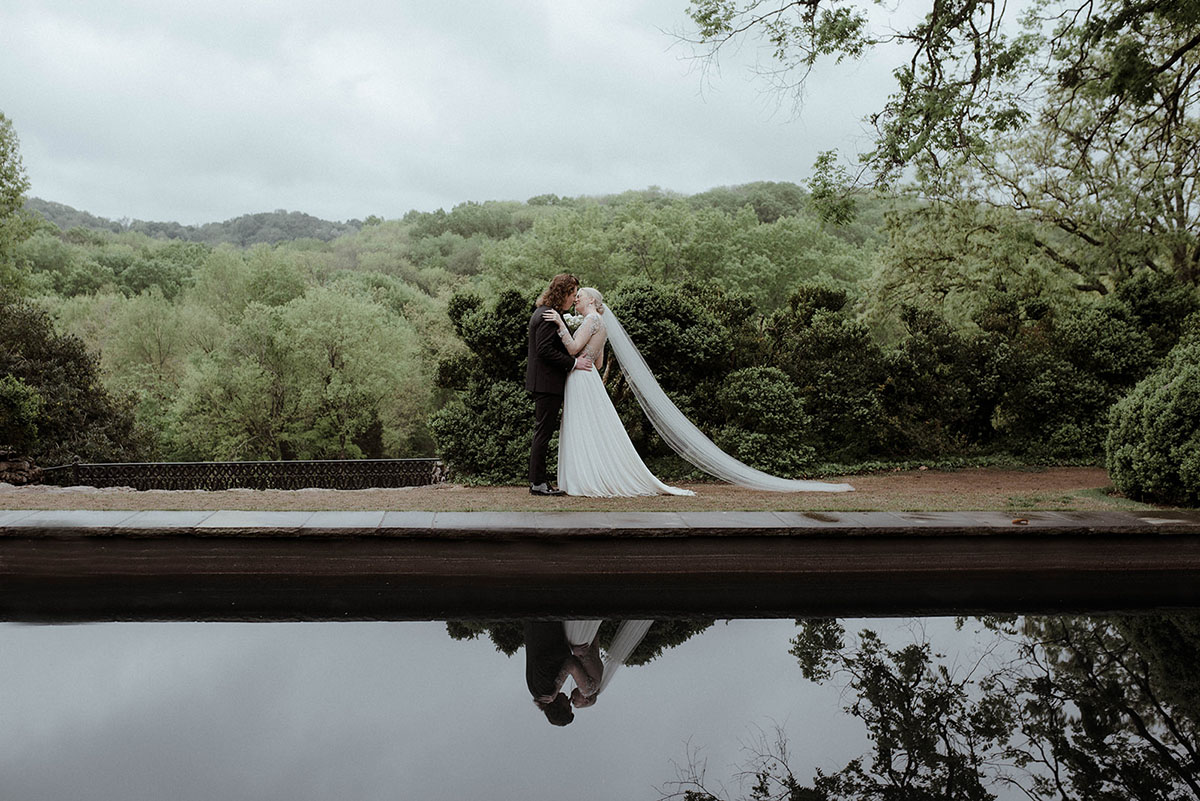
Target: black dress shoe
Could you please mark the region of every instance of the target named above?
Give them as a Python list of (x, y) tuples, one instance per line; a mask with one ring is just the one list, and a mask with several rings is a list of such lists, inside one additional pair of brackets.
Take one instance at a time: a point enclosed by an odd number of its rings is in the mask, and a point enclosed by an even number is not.
[(530, 492), (532, 495), (545, 496), (562, 496), (566, 494), (563, 490), (550, 487), (549, 483), (543, 483), (530, 486)]

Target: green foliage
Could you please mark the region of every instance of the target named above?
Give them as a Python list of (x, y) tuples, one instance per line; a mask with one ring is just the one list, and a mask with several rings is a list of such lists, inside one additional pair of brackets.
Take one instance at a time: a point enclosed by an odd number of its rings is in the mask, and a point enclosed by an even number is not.
[(244, 215), (221, 223), (207, 223), (200, 226), (184, 225), (174, 222), (155, 222), (139, 220), (113, 221), (58, 203), (30, 197), (25, 205), (33, 213), (65, 231), (74, 228), (113, 233), (131, 231), (153, 238), (185, 241), (207, 245), (231, 244), (240, 247), (250, 247), (257, 244), (273, 244), (301, 239), (328, 241), (358, 230), (361, 224), (354, 220), (345, 223), (325, 221), (307, 214), (282, 210)]
[(954, 329), (938, 312), (909, 305), (900, 314), (908, 335), (885, 355), (887, 377), (883, 390), (883, 400), (887, 421), (887, 448), (894, 453), (933, 454), (963, 453), (989, 445), (995, 436), (992, 418), (1002, 393), (1003, 369), (1009, 347), (997, 337)]
[[(0, 368), (0, 380), (5, 381), (5, 401), (13, 428), (5, 435), (24, 439), (35, 448), (30, 455), (43, 466), (67, 463), (74, 457), (94, 461), (137, 461), (146, 446), (135, 426), (129, 402), (112, 397), (101, 385), (97, 360), (76, 337), (59, 335), (45, 312), (8, 290), (0, 290)], [(30, 440), (36, 427), (36, 440)]]
[(83, 237), (77, 229), (66, 232), (56, 231), (44, 226), (13, 249), (16, 261), (28, 275), (31, 286), (66, 297), (116, 290), (130, 296), (152, 288), (171, 300), (177, 296), (190, 276), (194, 267), (202, 262), (208, 253), (208, 247), (186, 243), (166, 243), (135, 234), (114, 235), (93, 233)]
[(38, 429), (37, 424), (43, 404), (42, 396), (33, 388), (20, 379), (12, 375), (2, 375), (0, 379), (0, 442), (7, 448), (20, 453), (30, 453), (38, 447)]
[(795, 385), (780, 369), (768, 367), (751, 367), (733, 372), (726, 377), (717, 393), (717, 400), (726, 422), (714, 440), (723, 450), (746, 464), (774, 475), (790, 477), (799, 475), (815, 458), (815, 449), (806, 442), (812, 435), (813, 422), (804, 411), (804, 404)]
[(534, 309), (532, 301), (513, 289), (497, 293), (489, 304), (473, 293), (458, 293), (449, 300), (446, 312), (456, 333), (469, 350), (444, 356), (437, 365), (437, 382), (441, 388), (458, 390), (457, 396), (432, 415), (428, 423), (439, 453), (457, 479), (483, 483), (517, 483), (527, 472), (533, 425), (533, 404), (524, 387), (528, 319)]
[(1036, 226), (1028, 216), (970, 201), (915, 205), (889, 212), (883, 221), (888, 240), (880, 255), (879, 264), (868, 285), (869, 317), (877, 324), (895, 319), (905, 306), (934, 307), (956, 326), (968, 325), (990, 310), (998, 295), (1011, 304), (1059, 302), (1077, 293), (1074, 284), (1086, 278), (1052, 259), (1037, 244), (1052, 234)]
[(531, 301), (517, 290), (506, 290), (497, 294), (493, 303), (485, 307), (477, 297), (470, 295), (457, 295), (451, 299), (447, 312), (457, 334), (476, 357), (476, 365), (482, 375), (495, 380), (524, 381), (528, 323), (533, 310)]
[(869, 273), (874, 260), (871, 250), (824, 231), (821, 223), (808, 209), (806, 194), (792, 184), (762, 184), (716, 190), (689, 198), (635, 198), (619, 204), (614, 198), (553, 210), (536, 219), (528, 235), (513, 237), (483, 248), (484, 272), (494, 287), (539, 287), (545, 276), (567, 271), (580, 276), (583, 281), (609, 289), (635, 277), (654, 282), (716, 281), (722, 288), (747, 294), (759, 306), (768, 310), (780, 306), (798, 282), (820, 278), (848, 285)]
[(226, 340), (191, 364), (171, 409), (175, 447), (181, 457), (226, 459), (339, 458), (392, 455), (428, 451), (422, 422), (430, 406), (431, 381), (424, 371), (417, 334), (406, 321), (373, 300), (334, 288), (315, 287), (277, 307), (251, 302)]
[(855, 212), (855, 202), (848, 192), (850, 181), (844, 169), (836, 163), (836, 150), (820, 152), (814, 165), (813, 174), (808, 183), (811, 192), (810, 203), (822, 222), (837, 225), (843, 225), (853, 220)]
[(794, 184), (785, 182), (755, 182), (733, 187), (722, 187), (699, 193), (688, 198), (689, 204), (697, 208), (709, 206), (722, 211), (729, 216), (735, 216), (743, 207), (749, 207), (760, 223), (769, 224), (785, 217), (801, 216), (805, 211), (809, 202), (803, 189)]
[(1115, 304), (1091, 308), (1085, 306), (1045, 317), (1032, 326), (1022, 328), (1014, 342), (1003, 376), (1004, 390), (994, 417), (998, 435), (1006, 437), (1012, 450), (1030, 458), (1042, 460), (1100, 458), (1107, 426), (1107, 410), (1147, 372), (1152, 362), (1151, 342), (1131, 323), (1125, 310)]
[(1106, 464), (1114, 485), (1128, 496), (1162, 503), (1200, 507), (1200, 336), (1192, 335), (1175, 347), (1157, 370), (1139, 383), (1113, 407), (1106, 444)]
[(724, 374), (732, 354), (731, 333), (695, 295), (696, 289), (687, 285), (658, 284), (642, 279), (634, 279), (618, 285), (609, 304), (618, 312), (623, 326), (643, 355), (658, 381), (666, 390), (688, 392), (707, 377)]
[(0, 286), (17, 284), (20, 280), (20, 274), (14, 266), (12, 251), (15, 245), (26, 237), (34, 228), (33, 220), (24, 212), (24, 194), (29, 186), (19, 151), (19, 141), (12, 123), (4, 114), (0, 112)]
[[(1183, 320), (1200, 306), (1195, 288), (1170, 270), (1121, 272), (1067, 255), (1070, 235), (1033, 215), (971, 202), (890, 201), (860, 193), (853, 222), (822, 223), (817, 205), (840, 198), (841, 180), (830, 156), (808, 192), (792, 183), (755, 183), (685, 197), (654, 188), (599, 198), (536, 197), (528, 203), (471, 203), (356, 228), (327, 243), (315, 236), (247, 248), (150, 237), (128, 227), (57, 230), (47, 222), (11, 247), (13, 270), (26, 294), (37, 294), (61, 325), (102, 356), (100, 377), (109, 391), (134, 400), (138, 425), (154, 434), (158, 455), (176, 457), (416, 454), (433, 450), (433, 426), (461, 479), (515, 481), (524, 473), (530, 413), (522, 382), (529, 306), (550, 275), (566, 270), (603, 289), (661, 383), (683, 412), (732, 454), (767, 471), (794, 474), (813, 465), (998, 458), (1003, 451), (1034, 461), (1096, 459), (1108, 426), (1108, 407), (1145, 375), (1181, 335)], [(665, 478), (687, 471), (649, 426), (614, 362), (607, 386), (639, 452)], [(1077, 286), (1110, 287), (1103, 296), (1077, 298)], [(369, 341), (357, 340), (338, 325), (374, 332)], [(329, 359), (329, 348), (355, 355)]]
[[(468, 480), (479, 483), (504, 484), (518, 483), (527, 474), (533, 427), (533, 404), (521, 381), (509, 380), (491, 381), (476, 379), (468, 382), (466, 390), (434, 414), (428, 423), (439, 453), (457, 480)], [(552, 441), (550, 452), (557, 453)]]
[(1152, 353), (1155, 358), (1162, 358), (1177, 343), (1184, 332), (1188, 318), (1200, 311), (1200, 287), (1183, 283), (1173, 276), (1146, 270), (1136, 274), (1116, 287), (1113, 294), (1116, 302), (1127, 310), (1135, 324), (1150, 340)]
[(861, 458), (879, 447), (884, 417), (881, 389), (886, 377), (882, 351), (872, 338), (866, 325), (853, 319), (844, 310), (849, 298), (844, 291), (817, 285), (805, 285), (790, 297), (788, 307), (773, 314), (768, 320), (766, 333), (771, 345), (773, 362), (791, 378), (805, 400), (805, 410), (815, 420), (815, 436), (810, 440), (822, 457), (831, 460)]

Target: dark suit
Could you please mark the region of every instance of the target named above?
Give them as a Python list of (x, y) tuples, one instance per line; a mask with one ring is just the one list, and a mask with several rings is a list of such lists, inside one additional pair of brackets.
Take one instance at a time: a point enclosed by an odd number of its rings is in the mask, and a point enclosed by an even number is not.
[(575, 360), (567, 351), (560, 337), (555, 323), (543, 319), (541, 315), (551, 307), (539, 306), (532, 314), (528, 328), (528, 353), (526, 379), (526, 389), (533, 394), (535, 406), (535, 427), (531, 449), (529, 472), (530, 485), (548, 483), (545, 466), (549, 441), (557, 425), (567, 377), (574, 367)]

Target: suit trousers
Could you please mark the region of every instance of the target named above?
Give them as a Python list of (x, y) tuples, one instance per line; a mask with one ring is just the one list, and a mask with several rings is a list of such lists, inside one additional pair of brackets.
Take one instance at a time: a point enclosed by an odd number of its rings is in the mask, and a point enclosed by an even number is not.
[(533, 395), (535, 407), (535, 426), (532, 442), (529, 469), (530, 486), (549, 482), (546, 470), (547, 453), (550, 440), (559, 424), (559, 415), (563, 402), (563, 394), (535, 392)]

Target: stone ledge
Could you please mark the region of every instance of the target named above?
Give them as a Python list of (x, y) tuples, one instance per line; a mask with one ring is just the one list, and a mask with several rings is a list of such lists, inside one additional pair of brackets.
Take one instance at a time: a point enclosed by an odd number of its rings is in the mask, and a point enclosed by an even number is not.
[(100, 620), (281, 620), (497, 618), (535, 616), (588, 617), (731, 616), (774, 617), (945, 614), (1200, 608), (1200, 512), (1124, 513), (815, 513), (473, 514), (417, 512), (71, 512), (0, 512), (0, 619), (45, 622)]
[(1152, 514), (1129, 512), (717, 512), (654, 512), (634, 513), (542, 512), (310, 511), (92, 511), (0, 510), (0, 537), (173, 536), (269, 537), (288, 536), (341, 538), (351, 536), (411, 537), (547, 537), (580, 536), (630, 537), (663, 536), (791, 536), (833, 534), (848, 536), (987, 536), (998, 532), (1077, 535), (1101, 533), (1155, 534), (1200, 533), (1200, 511), (1185, 510), (1157, 511)]

